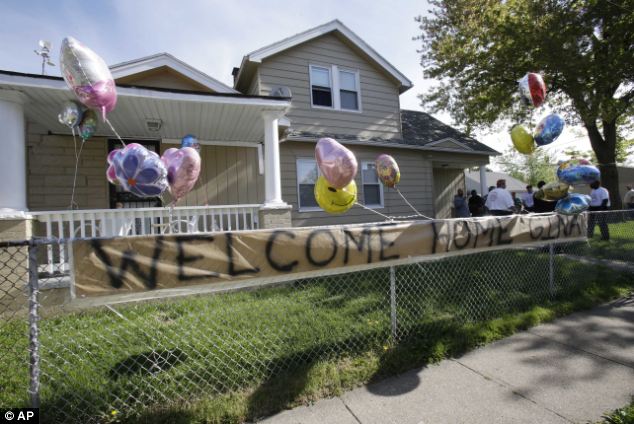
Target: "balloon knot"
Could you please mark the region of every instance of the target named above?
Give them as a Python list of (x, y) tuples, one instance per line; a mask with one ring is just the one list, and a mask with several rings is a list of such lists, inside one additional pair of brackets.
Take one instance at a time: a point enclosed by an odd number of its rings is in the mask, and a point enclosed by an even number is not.
[(136, 180), (133, 178), (129, 178), (127, 181), (128, 185), (132, 187), (136, 186)]

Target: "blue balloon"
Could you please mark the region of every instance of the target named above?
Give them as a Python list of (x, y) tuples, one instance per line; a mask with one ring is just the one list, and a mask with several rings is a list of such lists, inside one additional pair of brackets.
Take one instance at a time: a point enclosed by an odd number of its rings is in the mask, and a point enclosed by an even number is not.
[(565, 125), (565, 123), (562, 117), (556, 114), (551, 114), (542, 119), (538, 125), (535, 131), (534, 139), (537, 145), (541, 146), (549, 144), (556, 140), (562, 132)]
[(591, 197), (587, 195), (583, 194), (575, 193), (571, 193), (566, 197), (558, 201), (555, 207), (555, 211), (561, 214), (568, 215), (573, 215), (578, 214), (587, 210), (591, 201)]
[(186, 147), (191, 147), (200, 152), (200, 145), (197, 139), (194, 135), (190, 134), (189, 134), (185, 136), (184, 136), (181, 141), (181, 148)]
[(590, 184), (601, 179), (601, 175), (600, 170), (588, 161), (583, 159), (574, 159), (567, 161), (560, 164), (557, 170), (557, 176), (559, 180), (570, 185), (585, 184)]

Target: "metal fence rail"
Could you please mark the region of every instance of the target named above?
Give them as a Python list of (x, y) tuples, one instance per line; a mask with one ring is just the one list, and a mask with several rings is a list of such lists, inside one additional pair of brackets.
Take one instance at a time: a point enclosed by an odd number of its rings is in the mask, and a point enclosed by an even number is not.
[(288, 374), (299, 375), (322, 360), (353, 358), (368, 352), (382, 352), (398, 346), (416, 345), (423, 349), (439, 349), (436, 336), (453, 332), (465, 325), (473, 325), (527, 310), (560, 298), (584, 285), (611, 277), (615, 267), (634, 267), (634, 221), (629, 212), (594, 213), (596, 222), (609, 229), (610, 240), (601, 241), (599, 226), (589, 242), (545, 244), (527, 248), (515, 248), (443, 258), (431, 258), (417, 263), (323, 277), (305, 279), (249, 290), (165, 299), (127, 304), (109, 304), (77, 312), (68, 301), (68, 287), (38, 267), (49, 247), (59, 248), (54, 241), (0, 244), (0, 407), (40, 405), (41, 422), (102, 422), (177, 405), (241, 393), (252, 393), (283, 380)]

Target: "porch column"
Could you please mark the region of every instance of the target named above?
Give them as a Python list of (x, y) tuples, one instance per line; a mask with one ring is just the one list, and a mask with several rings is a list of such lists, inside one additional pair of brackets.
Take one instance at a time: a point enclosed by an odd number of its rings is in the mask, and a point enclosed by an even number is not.
[(277, 111), (264, 111), (262, 115), (264, 123), (264, 155), (265, 161), (264, 165), (265, 183), (265, 206), (269, 207), (282, 206), (284, 207), (288, 205), (282, 200), (281, 187), (280, 155), (279, 150), (278, 119), (284, 114)]
[(0, 212), (19, 211), (25, 211), (27, 207), (26, 152), (25, 123), (23, 108), (24, 97), (22, 93), (12, 90), (0, 90), (0, 146), (2, 153), (0, 153), (0, 182)]
[(486, 165), (480, 165), (479, 168), (480, 175), (481, 195), (482, 196), (486, 195), (488, 192), (488, 188), (486, 176)]
[(291, 206), (284, 202), (282, 198), (281, 185), (281, 177), (278, 126), (278, 119), (283, 116), (283, 112), (277, 111), (263, 111), (262, 116), (264, 123), (264, 165), (265, 187), (265, 203), (260, 207), (259, 214), (259, 224), (260, 228), (283, 228), (292, 226), (291, 211)]

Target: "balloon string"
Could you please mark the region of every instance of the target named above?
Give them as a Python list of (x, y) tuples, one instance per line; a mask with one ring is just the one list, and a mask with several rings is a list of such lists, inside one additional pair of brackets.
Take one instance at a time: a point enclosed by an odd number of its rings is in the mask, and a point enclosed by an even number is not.
[(382, 217), (389, 221), (393, 221), (393, 218), (392, 218), (366, 206), (357, 202), (355, 202), (355, 205), (359, 206)]
[(109, 126), (112, 131), (113, 131), (115, 135), (125, 148), (126, 144), (109, 120), (110, 119), (106, 118), (105, 121)]
[(399, 187), (394, 187), (397, 192), (402, 198), (405, 202), (417, 215), (426, 219), (431, 219), (429, 220), (433, 219), (429, 217), (422, 214), (409, 202), (398, 188)]
[(71, 127), (74, 144), (75, 156), (76, 160), (74, 174), (72, 190), (70, 205), (70, 210), (77, 209), (73, 206), (76, 206), (74, 199), (75, 193), (79, 162), (85, 141), (82, 141), (79, 151), (77, 153), (75, 132), (73, 127), (72, 129)]

